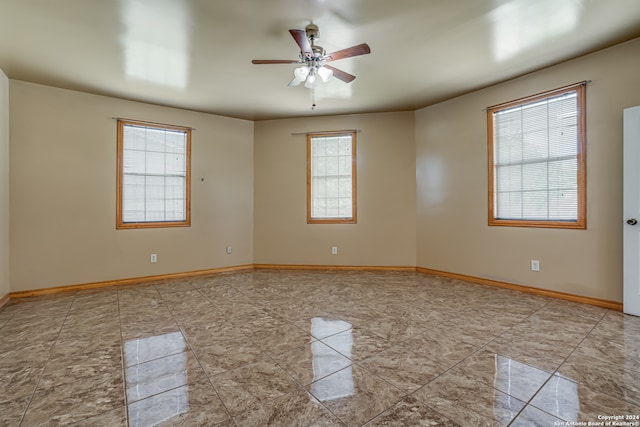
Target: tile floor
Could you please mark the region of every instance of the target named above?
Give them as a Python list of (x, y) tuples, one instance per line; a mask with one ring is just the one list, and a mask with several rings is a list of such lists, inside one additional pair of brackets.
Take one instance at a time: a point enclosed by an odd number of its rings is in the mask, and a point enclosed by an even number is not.
[(412, 425), (477, 426), (558, 426), (570, 421), (599, 422), (603, 416), (640, 416), (640, 319), (605, 309), (416, 273), (258, 271), (252, 271), (117, 287), (14, 300), (0, 310), (0, 426), (78, 425), (103, 426), (201, 425), (206, 426), (334, 426), (408, 426)]

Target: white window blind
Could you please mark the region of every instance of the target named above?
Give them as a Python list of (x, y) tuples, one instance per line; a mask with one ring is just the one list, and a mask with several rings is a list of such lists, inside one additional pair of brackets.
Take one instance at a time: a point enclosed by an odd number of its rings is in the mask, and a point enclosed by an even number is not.
[(573, 90), (557, 95), (493, 112), (493, 131), (494, 215), (495, 219), (542, 221), (563, 221), (574, 222), (578, 220), (579, 201), (578, 174), (580, 144), (579, 139), (579, 107), (577, 91)]
[(187, 131), (138, 125), (124, 124), (122, 135), (122, 222), (127, 223), (156, 222), (183, 222), (187, 220), (187, 144), (188, 140)]
[(353, 172), (354, 144), (352, 133), (342, 135), (312, 136), (310, 142), (311, 159), (310, 164), (310, 199), (311, 219), (354, 219), (354, 176)]

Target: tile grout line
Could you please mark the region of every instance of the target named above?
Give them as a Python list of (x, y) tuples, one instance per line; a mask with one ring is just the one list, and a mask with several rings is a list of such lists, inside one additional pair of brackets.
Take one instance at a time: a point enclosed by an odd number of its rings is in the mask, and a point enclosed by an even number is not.
[(37, 380), (32, 393), (26, 405), (23, 413), (18, 425), (21, 426), (24, 420), (33, 401), (33, 399), (38, 389), (38, 387), (46, 371), (46, 368), (50, 362), (52, 353), (59, 338), (66, 322), (74, 302), (76, 298), (77, 293), (74, 293), (71, 302), (62, 322), (59, 330), (55, 340), (52, 340), (52, 343), (48, 353), (48, 357)]
[(126, 420), (127, 426), (131, 426), (129, 414), (129, 406), (127, 392), (126, 368), (125, 366), (124, 343), (122, 331), (122, 318), (121, 314), (120, 291), (116, 289), (116, 293), (118, 312), (118, 322), (120, 334), (120, 344), (121, 366), (121, 376), (123, 388), (123, 397)]
[[(343, 424), (348, 425), (342, 419), (335, 414), (321, 401), (309, 391), (305, 389), (304, 385), (302, 384), (278, 363), (273, 356), (262, 349), (262, 346), (259, 345), (248, 335), (244, 331), (240, 330), (241, 333), (255, 346), (260, 349), (262, 356), (267, 358), (285, 374), (294, 383), (296, 387), (290, 391), (261, 403), (261, 405), (267, 404), (285, 396), (292, 394), (299, 390), (309, 394), (324, 408), (332, 415)], [(297, 325), (277, 314), (270, 308), (264, 308), (263, 306), (252, 303), (249, 304), (260, 310), (266, 311), (267, 314), (273, 315), (281, 319), (286, 323), (298, 329)], [(229, 284), (232, 288), (248, 298), (252, 300), (251, 296), (241, 291), (236, 289), (233, 285)], [(210, 377), (205, 370), (205, 374), (216, 392), (218, 393)], [(307, 344), (310, 345), (314, 342), (319, 340), (311, 335), (308, 335), (315, 340)], [(229, 412), (232, 421), (236, 427), (235, 417), (231, 416)], [(238, 369), (252, 363), (249, 363), (233, 369)], [(237, 415), (238, 416), (252, 409), (250, 408)], [(222, 399), (218, 394), (224, 406), (228, 410)], [(203, 295), (208, 301), (212, 301), (208, 297)], [(338, 372), (347, 367), (345, 367), (335, 372)], [(304, 301), (301, 299), (295, 299), (298, 301)], [(322, 378), (327, 378), (330, 374)]]
[[(565, 420), (540, 408), (531, 404), (531, 403), (535, 398), (549, 382), (557, 375), (559, 370), (562, 366), (571, 356), (593, 331), (597, 326), (603, 320), (606, 315), (610, 310), (608, 309), (603, 315), (573, 349), (563, 360), (558, 366), (544, 382), (535, 392), (527, 402), (525, 402), (525, 405), (519, 412), (511, 421), (509, 424), (509, 427), (525, 409), (529, 406), (541, 411), (554, 417), (562, 420), (566, 422), (570, 420)], [(538, 311), (545, 307), (553, 301), (549, 301), (545, 306), (541, 307)], [(534, 312), (532, 315), (536, 313)]]
[[(189, 341), (182, 329), (182, 325), (174, 315), (170, 307), (170, 304), (167, 303), (167, 308), (170, 313), (172, 318), (176, 324), (180, 328), (180, 332), (184, 339), (187, 343), (191, 352), (196, 360), (206, 379), (206, 380), (211, 386), (215, 394), (219, 400), (225, 411), (227, 415), (229, 420), (237, 427), (237, 425), (229, 410), (209, 376), (201, 362), (193, 346)], [(191, 289), (196, 291), (211, 305), (211, 300), (198, 289), (190, 285)], [(164, 302), (164, 298), (161, 293), (160, 296)], [(170, 389), (172, 390), (183, 386), (185, 385)], [(168, 390), (161, 392), (163, 393), (170, 390)], [(148, 398), (152, 396), (146, 397)]]
[[(413, 395), (431, 383), (457, 367), (475, 355), (485, 350), (486, 347), (507, 332), (512, 330), (519, 324), (523, 322), (548, 305), (552, 301), (547, 301), (546, 303), (521, 320), (516, 324), (515, 324), (490, 340), (486, 342), (475, 351), (471, 353), (456, 363), (433, 378), (428, 382), (409, 394)], [(425, 402), (415, 397), (414, 398), (428, 407), (448, 419), (450, 418), (442, 414), (426, 402)], [(525, 403), (523, 407), (512, 419), (509, 423), (510, 424), (520, 415), (529, 403)], [(520, 400), (501, 391), (490, 385), (487, 386), (516, 399)], [(523, 365), (532, 366), (527, 364)], [(508, 357), (503, 355), (502, 355), (504, 357)]]
[[(528, 406), (532, 400), (537, 396), (542, 389), (554, 376), (558, 375), (565, 380), (573, 382), (579, 385), (579, 382), (573, 380), (567, 377), (562, 376), (558, 372), (562, 366), (573, 354), (580, 346), (591, 334), (596, 328), (612, 310), (608, 308), (607, 310), (591, 329), (569, 354), (558, 367), (542, 386), (541, 386), (527, 403)], [(533, 407), (556, 418), (563, 419), (535, 406)], [(634, 404), (634, 402), (630, 402), (622, 397), (621, 400)], [(607, 361), (601, 361), (609, 365), (610, 365)], [(566, 422), (571, 420), (562, 420)]]

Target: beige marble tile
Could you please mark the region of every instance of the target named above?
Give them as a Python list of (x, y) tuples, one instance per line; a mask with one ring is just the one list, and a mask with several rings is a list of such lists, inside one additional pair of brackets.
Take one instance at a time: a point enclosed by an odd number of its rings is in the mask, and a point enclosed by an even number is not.
[(192, 286), (188, 280), (168, 280), (164, 282), (156, 283), (153, 285), (158, 292), (163, 298), (168, 297), (175, 293), (183, 293), (188, 292), (193, 290)]
[(459, 425), (413, 398), (407, 397), (395, 405), (366, 424), (365, 427), (395, 427), (418, 426), (431, 426), (456, 427)]
[(125, 369), (126, 392), (129, 404), (134, 402), (184, 385), (189, 384), (205, 379), (206, 375), (190, 350), (182, 353), (176, 354), (136, 365), (131, 366)]
[(275, 362), (301, 385), (307, 385), (325, 377), (352, 364), (352, 361), (321, 342), (315, 341), (301, 347), (272, 356)]
[(119, 307), (120, 321), (124, 324), (147, 320), (158, 319), (166, 319), (171, 318), (171, 313), (167, 304), (159, 296), (151, 298), (133, 298), (129, 301), (120, 300)]
[(422, 352), (405, 348), (397, 347), (393, 347), (357, 363), (369, 372), (379, 377), (407, 393), (411, 393), (427, 383), (436, 377), (442, 372), (454, 365), (457, 361), (447, 361), (445, 357), (435, 360), (430, 358)]
[(566, 422), (534, 407), (528, 404), (509, 426), (511, 427), (545, 427), (566, 425)]
[(125, 367), (127, 367), (152, 360), (179, 353), (185, 352), (189, 347), (182, 333), (180, 332), (170, 332), (170, 333), (142, 338), (138, 338), (130, 340), (124, 342), (122, 350)]
[(241, 304), (248, 304), (253, 305), (257, 302), (250, 297), (232, 286), (225, 284), (219, 284), (215, 286), (205, 287), (198, 288), (199, 290), (211, 303), (223, 305), (236, 303)]
[(5, 367), (0, 367), (0, 402), (6, 402), (27, 396), (31, 396), (35, 389), (38, 381), (44, 370), (44, 366), (32, 366), (28, 364), (20, 364), (16, 363)]
[(348, 425), (362, 425), (387, 409), (401, 399), (403, 392), (373, 375), (356, 365), (352, 365), (307, 386), (308, 391), (321, 402), (334, 414)]
[(177, 323), (172, 319), (159, 319), (157, 320), (149, 320), (126, 324), (121, 324), (121, 337), (124, 342), (134, 339), (162, 335), (181, 331)]
[(591, 343), (593, 347), (604, 342), (609, 342), (612, 347), (612, 351), (617, 358), (624, 357), (627, 359), (636, 359), (638, 356), (638, 350), (640, 347), (637, 337), (640, 336), (640, 317), (626, 315), (618, 312), (610, 311), (598, 324), (589, 335), (587, 340), (592, 339), (596, 342)]
[(511, 329), (489, 343), (484, 347), (488, 351), (506, 356), (513, 360), (550, 372), (555, 371), (571, 353), (582, 339), (577, 339), (575, 335), (564, 335), (559, 332), (554, 332), (546, 333), (537, 331), (515, 330)]
[(148, 282), (144, 283), (128, 285), (121, 285), (116, 287), (116, 288), (120, 302), (126, 298), (133, 298), (142, 296), (142, 297), (151, 295), (154, 296), (159, 296), (159, 294), (152, 282)]
[(7, 308), (14, 307), (19, 310), (21, 314), (33, 315), (33, 313), (37, 313), (37, 315), (48, 314), (56, 312), (67, 312), (72, 303), (76, 293), (76, 290), (59, 294), (51, 294), (38, 296), (27, 298), (11, 299), (8, 304)]
[(598, 322), (599, 319), (578, 316), (572, 317), (568, 317), (561, 322), (557, 322), (559, 314), (554, 313), (550, 315), (539, 310), (535, 313), (513, 327), (515, 331), (532, 331), (546, 334), (561, 335), (569, 339), (573, 338), (578, 342), (591, 332)]
[(283, 352), (295, 349), (315, 341), (315, 338), (302, 330), (290, 324), (285, 324), (276, 328), (271, 328), (258, 332), (253, 332), (248, 334), (251, 340), (266, 353), (273, 356)]
[(578, 354), (573, 354), (558, 370), (558, 374), (589, 389), (596, 393), (606, 395), (627, 401), (635, 405), (640, 406), (640, 372), (634, 370), (628, 369), (624, 366), (612, 364), (596, 359)]
[(117, 377), (108, 382), (103, 383), (98, 386), (92, 387), (86, 384), (80, 388), (78, 384), (66, 383), (46, 388), (38, 387), (26, 412), (22, 425), (59, 425), (66, 425), (99, 415), (124, 406), (124, 391), (121, 378)]
[(195, 326), (184, 326), (181, 330), (190, 346), (194, 348), (204, 347), (224, 341), (247, 339), (241, 328), (239, 328), (228, 323), (223, 325), (216, 324), (206, 325), (199, 324)]
[(102, 335), (111, 331), (115, 331), (119, 333), (120, 327), (119, 314), (116, 306), (116, 310), (103, 310), (95, 311), (70, 313), (66, 318), (60, 334), (72, 334), (76, 335), (89, 334), (93, 331), (93, 335)]
[(17, 397), (7, 401), (0, 398), (0, 425), (5, 426), (19, 426), (32, 395), (27, 395), (29, 396)]
[(119, 367), (121, 358), (121, 350), (120, 333), (117, 329), (116, 331), (98, 335), (72, 334), (61, 335), (53, 347), (49, 356), (50, 359), (64, 362), (68, 360), (71, 361), (78, 361), (92, 358), (101, 360), (105, 362), (112, 359)]
[(190, 278), (189, 282), (192, 287), (196, 289), (202, 289), (229, 286), (223, 276), (219, 274), (215, 274), (213, 275), (209, 275)]
[(76, 293), (70, 309), (70, 313), (81, 311), (89, 311), (106, 309), (110, 309), (113, 307), (118, 307), (118, 295), (115, 289), (112, 288), (108, 290), (100, 290), (100, 289), (80, 291)]
[(312, 316), (304, 318), (291, 322), (300, 329), (306, 332), (317, 339), (322, 339), (352, 329), (353, 325), (349, 322), (333, 316), (325, 315), (327, 316)]
[(12, 345), (0, 346), (0, 368), (10, 367), (14, 367), (18, 364), (31, 367), (44, 366), (50, 356), (51, 350), (56, 341), (47, 341), (39, 343), (33, 343), (28, 341)]
[(447, 328), (441, 329), (437, 327), (427, 333), (402, 342), (395, 345), (399, 351), (405, 350), (414, 352), (422, 356), (430, 359), (436, 362), (441, 366), (448, 367), (452, 366), (467, 357), (478, 349), (480, 345), (475, 345), (461, 339), (461, 335), (459, 335)]
[(454, 316), (450, 316), (446, 321), (441, 322), (436, 326), (428, 331), (427, 335), (437, 337), (445, 342), (454, 339), (471, 344), (477, 347), (483, 346), (508, 330), (514, 325), (497, 320), (494, 316), (490, 317), (486, 317), (476, 312), (470, 312), (468, 313), (461, 313)]
[(258, 405), (274, 399), (294, 390), (297, 386), (293, 379), (274, 363), (268, 359), (264, 358), (262, 360), (210, 377), (211, 381), (231, 415), (235, 416)]
[(481, 382), (488, 386), (491, 386), (520, 400), (526, 402), (530, 400), (533, 396), (551, 376), (551, 373), (526, 365), (501, 355), (485, 351), (480, 351), (463, 361), (451, 370), (452, 373), (459, 374), (473, 380)]
[(264, 352), (245, 336), (232, 339), (215, 341), (211, 345), (195, 347), (194, 351), (198, 360), (208, 376), (212, 376), (256, 362), (264, 358)]
[(164, 305), (164, 301), (159, 293), (154, 286), (148, 285), (142, 286), (135, 286), (130, 289), (118, 289), (118, 306), (120, 310), (145, 309), (156, 308)]
[(268, 312), (264, 310), (258, 310), (254, 307), (252, 310), (237, 316), (231, 319), (231, 323), (240, 329), (244, 333), (250, 337), (260, 335), (267, 331), (272, 331), (290, 324), (283, 319), (278, 317), (274, 314)]
[(631, 337), (629, 339), (621, 341), (615, 339), (611, 340), (606, 336), (590, 334), (578, 347), (572, 355), (594, 358), (607, 363), (618, 365), (630, 370), (640, 371), (640, 339), (637, 339), (640, 335)]
[(457, 373), (451, 371), (444, 374), (414, 393), (414, 397), (448, 418), (462, 425), (492, 425), (507, 426), (525, 406), (525, 402), (484, 384)]
[(377, 317), (367, 320), (363, 328), (380, 337), (391, 342), (401, 342), (415, 337), (420, 336), (426, 332), (426, 328), (422, 322), (416, 322), (406, 318), (382, 315), (378, 313)]
[(127, 427), (127, 412), (125, 406), (112, 410), (71, 424), (72, 427)]
[(629, 335), (640, 334), (640, 317), (624, 314), (617, 311), (609, 310), (594, 330), (594, 333), (604, 327), (606, 334), (617, 336), (619, 335), (623, 337)]
[(554, 375), (534, 398), (531, 402), (531, 405), (563, 420), (572, 422), (581, 421), (587, 422), (598, 420), (598, 415), (640, 414), (640, 406), (624, 400), (624, 396), (608, 394), (584, 384), (573, 381), (560, 375)]
[(172, 313), (190, 311), (188, 310), (198, 311), (202, 309), (213, 309), (212, 304), (199, 290), (193, 289), (184, 291), (167, 293), (161, 293), (163, 300)]
[(27, 346), (33, 344), (38, 344), (55, 341), (59, 334), (62, 327), (62, 320), (56, 321), (45, 319), (37, 323), (27, 323), (19, 325), (13, 325), (15, 318), (2, 328), (2, 339), (0, 342), (0, 353), (8, 351), (18, 346)]
[(332, 414), (316, 399), (307, 392), (301, 389), (294, 389), (293, 391), (257, 407), (244, 412), (235, 417), (235, 422), (238, 427), (267, 426), (279, 426), (283, 427), (298, 426), (345, 426), (340, 420)]
[(567, 320), (577, 320), (588, 323), (600, 321), (606, 314), (609, 310), (600, 307), (563, 300), (550, 298), (548, 304), (543, 307), (538, 313), (548, 313), (554, 316), (557, 319), (563, 318), (563, 324)]
[(267, 314), (267, 310), (253, 303), (253, 299), (251, 302), (242, 300), (232, 299), (234, 300), (225, 300), (214, 305), (215, 312), (226, 317), (228, 319), (235, 324), (242, 324), (246, 322), (250, 322), (253, 319), (259, 318)]
[[(164, 421), (172, 425), (235, 425), (229, 417), (232, 413), (238, 425), (256, 425), (269, 418), (274, 425), (323, 424), (419, 425), (423, 424), (500, 425), (513, 421), (513, 426), (542, 425), (573, 417), (591, 419), (601, 413), (636, 413), (640, 404), (640, 343), (640, 318), (589, 306), (416, 273), (280, 271), (250, 271), (154, 281), (143, 285), (90, 290), (11, 301), (0, 312), (0, 424), (17, 425), (28, 406), (24, 424), (124, 425), (125, 374), (131, 403), (142, 424), (162, 420), (149, 418), (176, 403), (191, 409)], [(212, 383), (229, 409), (220, 419), (210, 417), (209, 410), (217, 412)], [(558, 368), (558, 374), (544, 383), (544, 378)], [(314, 397), (299, 389), (303, 384)]]
[(231, 325), (229, 318), (219, 313), (213, 311), (209, 309), (203, 310), (196, 310), (189, 312), (172, 313), (172, 316), (175, 321), (181, 328), (192, 327), (208, 328), (217, 327), (222, 327)]
[(129, 404), (128, 408), (129, 418), (130, 427), (163, 426), (216, 426), (230, 419), (229, 415), (225, 409), (223, 404), (208, 380), (204, 380), (179, 387)]
[(38, 389), (50, 389), (68, 386), (69, 388), (74, 387), (77, 392), (92, 388), (112, 389), (114, 384), (122, 384), (121, 374), (122, 370), (120, 356), (120, 352), (113, 354), (105, 351), (97, 355), (90, 355), (79, 358), (60, 358), (52, 359), (47, 365), (38, 385)]
[(321, 340), (324, 343), (353, 361), (358, 361), (364, 359), (391, 347), (394, 344), (381, 337), (367, 331), (364, 331), (358, 328), (352, 328), (352, 329), (333, 335)]

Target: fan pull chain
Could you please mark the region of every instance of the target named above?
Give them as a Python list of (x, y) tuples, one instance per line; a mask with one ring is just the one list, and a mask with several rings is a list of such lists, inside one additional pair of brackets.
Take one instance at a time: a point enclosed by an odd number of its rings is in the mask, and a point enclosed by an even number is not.
[(316, 105), (315, 100), (315, 88), (312, 88), (311, 91), (312, 105), (311, 109), (314, 110), (315, 110)]

